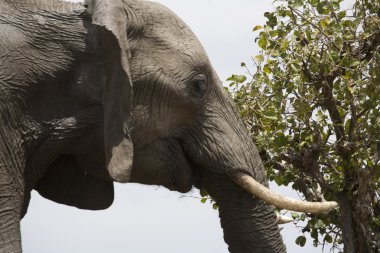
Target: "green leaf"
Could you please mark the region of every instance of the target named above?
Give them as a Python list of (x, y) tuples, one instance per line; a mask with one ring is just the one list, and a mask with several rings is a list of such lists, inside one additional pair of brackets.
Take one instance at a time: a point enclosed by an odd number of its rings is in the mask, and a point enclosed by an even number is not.
[(344, 20), (341, 24), (345, 27), (350, 28), (348, 27), (353, 27), (354, 25), (353, 21), (351, 20)]
[(263, 27), (259, 25), (256, 25), (253, 29), (253, 31), (256, 31), (262, 29)]
[(258, 42), (258, 46), (263, 49), (266, 49), (268, 43), (267, 40), (267, 36), (263, 36), (265, 35), (261, 36), (261, 37)]
[(315, 240), (318, 241), (318, 230), (316, 229), (312, 229), (312, 232), (311, 230), (310, 235), (314, 240), (315, 242)]
[(202, 188), (200, 190), (200, 194), (203, 198), (204, 197), (208, 196), (208, 194), (206, 190)]
[(253, 58), (257, 61), (256, 62), (260, 63), (264, 61), (264, 56), (262, 55), (257, 55)]
[(284, 179), (281, 177), (277, 176), (276, 178), (275, 176), (274, 182), (275, 180), (276, 184), (280, 186), (285, 184)]
[(272, 71), (271, 70), (270, 66), (267, 64), (266, 64), (263, 69), (263, 72), (267, 74), (271, 74)]
[(304, 247), (304, 246), (306, 243), (306, 237), (304, 236), (300, 236), (296, 239), (295, 243), (296, 241), (296, 244), (302, 247)]
[(236, 75), (233, 75), (229, 77), (228, 76), (227, 81), (235, 81), (236, 79)]
[(276, 120), (278, 119), (277, 112), (270, 110), (265, 111), (263, 113), (263, 117), (264, 117), (271, 120)]
[(201, 203), (206, 203), (207, 199), (208, 198), (202, 198), (201, 201)]
[(275, 146), (278, 148), (282, 148), (282, 147), (286, 146), (286, 145), (288, 141), (285, 135), (281, 132), (277, 137), (275, 142)]
[(319, 229), (325, 226), (323, 221), (320, 219), (319, 218), (314, 226), (314, 228)]
[(326, 234), (324, 238), (324, 242), (325, 241), (329, 243), (332, 243), (333, 239), (329, 234)]
[(217, 204), (218, 203), (213, 203), (213, 209), (216, 210), (219, 208)]
[(268, 20), (267, 23), (269, 26), (273, 28), (273, 27), (277, 25), (277, 16), (276, 18), (275, 13), (265, 12), (264, 15)]
[(240, 75), (236, 77), (236, 82), (241, 83), (245, 82), (247, 78), (245, 75)]
[(273, 30), (269, 32), (270, 36), (273, 38), (277, 36), (278, 36), (279, 32), (279, 30)]
[(331, 22), (330, 18), (328, 17), (325, 18), (320, 21), (320, 26), (321, 24), (322, 29), (326, 29)]
[(299, 66), (295, 64), (291, 63), (290, 66), (290, 67), (294, 72), (298, 72), (299, 70)]
[(281, 53), (277, 50), (271, 50), (270, 55), (271, 57), (275, 58), (279, 56), (280, 54)]
[[(343, 43), (343, 39), (340, 37), (336, 37), (334, 40), (335, 44), (336, 44), (341, 47)], [(337, 57), (336, 59), (338, 59)]]
[(294, 220), (298, 218), (299, 218), (299, 214), (294, 212), (292, 212), (291, 215)]
[(293, 6), (296, 8), (301, 7), (303, 6), (304, 2), (303, 0), (294, 0)]
[(290, 41), (286, 40), (282, 43), (281, 48), (283, 50), (289, 49), (288, 48), (288, 47), (290, 43)]
[(379, 228), (380, 226), (380, 215), (379, 217), (375, 217), (374, 216), (373, 221)]
[(346, 17), (346, 11), (342, 11), (338, 13), (338, 18), (340, 19), (344, 19), (342, 18)]
[(319, 14), (329, 14), (330, 11), (328, 7), (327, 1), (322, 1), (324, 2), (320, 2), (317, 4), (317, 8), (316, 8)]
[(319, 2), (319, 0), (310, 0), (311, 5), (315, 7)]

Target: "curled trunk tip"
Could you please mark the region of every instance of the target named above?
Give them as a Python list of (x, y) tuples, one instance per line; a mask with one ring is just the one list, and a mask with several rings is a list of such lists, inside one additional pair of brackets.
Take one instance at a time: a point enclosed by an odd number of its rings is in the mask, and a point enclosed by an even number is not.
[(275, 192), (264, 186), (248, 175), (243, 173), (234, 173), (229, 176), (239, 185), (239, 186), (248, 192), (264, 201), (269, 204), (271, 204), (281, 209), (286, 209), (292, 211), (310, 213), (316, 213), (327, 212), (339, 206), (337, 202), (332, 201), (322, 202), (311, 202), (298, 200), (289, 198), (281, 195)]

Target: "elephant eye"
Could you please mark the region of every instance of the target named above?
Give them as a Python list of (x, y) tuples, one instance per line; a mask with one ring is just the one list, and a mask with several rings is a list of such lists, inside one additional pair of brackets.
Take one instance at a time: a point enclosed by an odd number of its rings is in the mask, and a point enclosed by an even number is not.
[(207, 90), (208, 84), (207, 86), (207, 81), (202, 77), (197, 77), (195, 78), (194, 78), (191, 85), (192, 85), (191, 89), (194, 96), (199, 97), (197, 98), (202, 98), (205, 94)]

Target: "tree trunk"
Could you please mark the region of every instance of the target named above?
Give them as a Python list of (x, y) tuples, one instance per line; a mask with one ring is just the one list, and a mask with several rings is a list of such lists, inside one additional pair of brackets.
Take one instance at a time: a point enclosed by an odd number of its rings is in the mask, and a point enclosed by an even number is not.
[(362, 171), (359, 175), (359, 186), (357, 192), (357, 196), (351, 201), (348, 191), (343, 191), (337, 194), (337, 198), (340, 207), (342, 228), (342, 234), (344, 246), (344, 253), (378, 253), (378, 235), (374, 234), (373, 230), (371, 230), (370, 223), (372, 213), (371, 212), (371, 196), (371, 191), (370, 187), (371, 179), (369, 171)]
[(344, 253), (357, 253), (356, 248), (355, 237), (353, 227), (352, 204), (347, 197), (348, 196), (346, 192), (342, 192), (338, 194), (337, 193), (337, 197), (340, 208), (341, 216), (342, 228), (342, 232), (344, 247)]
[(373, 216), (377, 215), (373, 213), (374, 209), (371, 207), (371, 203), (375, 196), (373, 188), (371, 187), (372, 177), (373, 179), (372, 171), (368, 170), (358, 170), (358, 185), (357, 196), (353, 203), (354, 210), (353, 211), (353, 225), (358, 244), (357, 243), (358, 252), (373, 253), (377, 253), (380, 251), (379, 247), (379, 243), (378, 234), (376, 236), (376, 229), (371, 229), (371, 221)]
[(262, 201), (253, 197), (239, 187), (228, 177), (224, 175), (211, 173), (207, 173), (204, 177), (202, 185), (216, 201), (219, 207), (219, 213), (222, 227), (224, 231), (224, 238), (229, 247), (229, 251), (235, 253), (281, 253), (286, 252), (278, 227), (275, 221), (276, 217), (273, 207), (266, 204)]

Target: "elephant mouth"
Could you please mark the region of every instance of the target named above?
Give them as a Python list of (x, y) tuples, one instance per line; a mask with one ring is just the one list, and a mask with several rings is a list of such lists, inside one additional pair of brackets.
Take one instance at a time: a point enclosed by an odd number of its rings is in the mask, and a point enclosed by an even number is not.
[(216, 169), (203, 165), (199, 159), (195, 159), (189, 151), (189, 143), (184, 143), (179, 137), (172, 137), (157, 139), (134, 149), (134, 158), (131, 178), (131, 182), (140, 183), (150, 185), (160, 185), (172, 191), (177, 191), (183, 193), (189, 192), (193, 187), (201, 188), (202, 174), (205, 171), (216, 170)]
[[(135, 150), (135, 157), (133, 165), (131, 182), (135, 182), (152, 185), (161, 185), (172, 191), (187, 192), (191, 190), (193, 186), (201, 189), (202, 175), (205, 171), (215, 172), (218, 168), (212, 167), (211, 162), (196, 158), (193, 153), (194, 149), (200, 152), (199, 148), (195, 148), (187, 143), (183, 143), (179, 138), (170, 138), (166, 139), (159, 139), (149, 144), (147, 144)], [(252, 195), (261, 199), (265, 202), (279, 208), (294, 211), (310, 213), (314, 213), (325, 212), (337, 207), (337, 203), (332, 201), (320, 202), (310, 202), (291, 199), (281, 195), (271, 190), (257, 181), (249, 175), (236, 168), (219, 168), (220, 173), (226, 174), (240, 187)]]
[(168, 166), (172, 168), (172, 179), (169, 184), (164, 186), (170, 190), (177, 191), (183, 193), (189, 192), (193, 187), (193, 186), (199, 189), (201, 188), (202, 172), (211, 169), (202, 165), (194, 159), (192, 157), (186, 150), (185, 145), (179, 138), (175, 138), (168, 141), (172, 143), (174, 142), (176, 146), (175, 151), (170, 155), (176, 158), (175, 166)]

